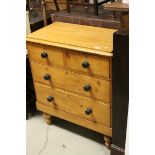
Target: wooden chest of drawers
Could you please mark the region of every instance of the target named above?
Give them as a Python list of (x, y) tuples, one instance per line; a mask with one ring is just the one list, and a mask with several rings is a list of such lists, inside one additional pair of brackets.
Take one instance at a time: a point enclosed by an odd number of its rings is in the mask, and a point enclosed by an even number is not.
[(55, 116), (104, 134), (105, 145), (109, 146), (112, 135), (112, 117), (111, 113), (112, 101), (112, 68), (113, 46), (113, 33), (117, 30), (111, 29), (100, 28), (57, 22), (26, 36), (27, 38), (27, 45), (30, 61), (37, 101), (36, 102), (37, 109), (43, 112), (43, 116), (48, 124), (52, 124), (52, 116)]

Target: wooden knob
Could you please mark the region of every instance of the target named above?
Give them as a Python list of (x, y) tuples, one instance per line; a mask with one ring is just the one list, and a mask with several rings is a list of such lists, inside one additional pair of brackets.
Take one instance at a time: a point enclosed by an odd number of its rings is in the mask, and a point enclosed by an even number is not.
[(48, 96), (47, 100), (48, 102), (52, 102), (54, 99), (54, 97), (52, 96)]
[(84, 68), (88, 68), (89, 66), (89, 62), (85, 61), (82, 63), (82, 67)]
[(86, 116), (87, 115), (90, 115), (92, 113), (92, 109), (91, 108), (87, 108), (85, 111)]
[(45, 52), (42, 52), (41, 55), (42, 58), (47, 58), (48, 56), (49, 55)]
[(48, 74), (44, 75), (44, 80), (48, 80), (52, 77)]
[(91, 85), (86, 85), (82, 88), (86, 91), (92, 90), (91, 89)]

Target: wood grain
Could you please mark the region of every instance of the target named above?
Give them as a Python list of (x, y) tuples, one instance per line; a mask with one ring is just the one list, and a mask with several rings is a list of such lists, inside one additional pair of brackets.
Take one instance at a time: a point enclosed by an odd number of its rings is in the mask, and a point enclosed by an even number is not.
[[(42, 103), (46, 104), (54, 108), (56, 108), (60, 110), (65, 111), (72, 114), (91, 120), (91, 121), (99, 123), (109, 127), (111, 126), (110, 121), (110, 106), (101, 102), (97, 102), (80, 96), (75, 94), (60, 90), (56, 89), (52, 89), (51, 87), (37, 83), (35, 83), (35, 87), (37, 100), (38, 101)], [(92, 114), (88, 115), (85, 114), (85, 111), (87, 108), (91, 108), (92, 110)], [(54, 97), (54, 101), (50, 102), (47, 101), (47, 98), (50, 96)]]
[[(79, 52), (68, 50), (64, 50), (65, 52), (66, 63), (65, 63), (67, 68), (74, 70), (75, 70), (86, 73), (90, 75), (94, 75), (101, 76), (105, 78), (110, 78), (110, 72), (109, 74), (110, 69), (110, 65), (109, 58), (106, 57), (96, 56), (88, 54), (84, 54)], [(82, 67), (82, 63), (85, 62), (85, 61), (89, 63), (89, 67), (87, 68)]]
[[(29, 44), (31, 43), (27, 44), (27, 47), (30, 59), (31, 59), (31, 61), (42, 63), (48, 65), (63, 67), (64, 67), (63, 54), (63, 52), (61, 48), (51, 47), (44, 45), (42, 46), (38, 44)], [(41, 53), (42, 53), (45, 52), (49, 55), (48, 56), (47, 58), (43, 58), (41, 57)]]
[(43, 114), (43, 115), (45, 122), (49, 125), (53, 124), (52, 123), (52, 116), (48, 114), (44, 113)]
[[(54, 116), (61, 118), (103, 134), (110, 137), (112, 136), (111, 112), (112, 106), (111, 104), (112, 100), (112, 76), (113, 37), (113, 33), (117, 31), (113, 29), (100, 28), (89, 26), (56, 22), (48, 26), (28, 35), (26, 40), (30, 61), (31, 69), (35, 86), (37, 101), (36, 100), (37, 109), (43, 112), (45, 120), (48, 124), (52, 123), (51, 117)], [(86, 69), (82, 63), (87, 61), (89, 64)], [(106, 144), (110, 142), (105, 138)], [(89, 86), (91, 87), (84, 87)]]
[(82, 126), (93, 130), (111, 137), (112, 135), (112, 128), (107, 127), (103, 125), (90, 121), (86, 119), (81, 118), (77, 116), (73, 115), (63, 111), (53, 108), (50, 106), (48, 106), (39, 102), (36, 102), (37, 109), (41, 111), (50, 115), (58, 117), (71, 122)]
[[(87, 74), (91, 76), (99, 76), (105, 78), (111, 78), (110, 75), (110, 58), (102, 56), (91, 55), (89, 54), (83, 53), (76, 51), (71, 50), (67, 50), (60, 48), (49, 46), (31, 43), (28, 43), (27, 46), (29, 57), (31, 60), (31, 61), (40, 63), (45, 64), (50, 66), (54, 66), (63, 68), (79, 72)], [(87, 68), (82, 67), (82, 63), (85, 61), (86, 61), (89, 63), (89, 67)], [(44, 52), (47, 53), (48, 57), (46, 58), (42, 58), (40, 54)]]
[(79, 48), (80, 49), (82, 48), (87, 50), (83, 50), (85, 51), (89, 51), (88, 49), (93, 50), (98, 52), (95, 53), (100, 53), (102, 56), (103, 52), (105, 53), (112, 53), (113, 47), (113, 33), (117, 30), (113, 29), (101, 28), (91, 26), (87, 26), (75, 24), (71, 24), (58, 22), (56, 22), (52, 24), (32, 33), (28, 35), (26, 40), (32, 42), (37, 42), (42, 44), (46, 44), (55, 46), (55, 42), (58, 46), (59, 47), (63, 47), (61, 46), (68, 48), (69, 45), (71, 49)]
[[(80, 74), (74, 72), (62, 70), (54, 67), (48, 67), (50, 66), (43, 65), (36, 63), (31, 62), (31, 69), (34, 81), (43, 83), (48, 85), (52, 87), (53, 88), (59, 88), (77, 93), (83, 95), (90, 97), (90, 98), (96, 100), (94, 99), (102, 100), (106, 102), (110, 102), (111, 100), (111, 81), (107, 80), (105, 80), (89, 76)], [(83, 87), (88, 84), (91, 85), (91, 90), (89, 91), (84, 91)], [(51, 78), (50, 80), (44, 80), (44, 75), (45, 75), (48, 74), (52, 77)]]

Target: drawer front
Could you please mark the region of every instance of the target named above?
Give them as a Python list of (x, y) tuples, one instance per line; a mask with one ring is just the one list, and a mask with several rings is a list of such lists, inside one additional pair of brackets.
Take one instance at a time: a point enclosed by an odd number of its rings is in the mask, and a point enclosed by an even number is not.
[(63, 52), (61, 48), (51, 47), (46, 46), (42, 45), (41, 47), (41, 45), (33, 44), (28, 44), (27, 46), (29, 54), (31, 61), (37, 62), (48, 65), (53, 66), (55, 66), (64, 67), (63, 54)]
[(61, 90), (56, 89), (52, 89), (51, 87), (36, 83), (35, 82), (35, 86), (37, 101), (38, 101), (45, 104), (63, 111), (73, 114), (78, 116), (92, 121), (98, 123), (102, 124), (106, 126), (110, 127), (110, 106), (101, 102), (96, 102), (92, 100), (89, 100), (85, 98), (75, 94), (66, 92)]
[(90, 75), (94, 75), (101, 76), (106, 78), (110, 78), (110, 59), (105, 57), (96, 56), (94, 55), (84, 54), (76, 52), (72, 52), (68, 50), (65, 51), (66, 57), (66, 62), (67, 68), (74, 70), (75, 70), (86, 73)]
[(48, 85), (52, 87), (53, 88), (60, 88), (66, 90), (67, 90), (83, 95), (90, 97), (91, 99), (95, 99), (102, 100), (108, 102), (112, 101), (111, 100), (111, 81), (100, 79), (86, 75), (84, 75), (76, 73), (69, 71), (59, 69), (52, 67), (31, 62), (31, 68), (34, 81), (37, 81)]
[(87, 119), (82, 118), (75, 115), (73, 115), (69, 113), (62, 111), (47, 105), (39, 102), (36, 102), (37, 109), (43, 112), (51, 115), (54, 116), (58, 117), (71, 122), (93, 130), (99, 132), (108, 136), (112, 137), (112, 128), (90, 121)]

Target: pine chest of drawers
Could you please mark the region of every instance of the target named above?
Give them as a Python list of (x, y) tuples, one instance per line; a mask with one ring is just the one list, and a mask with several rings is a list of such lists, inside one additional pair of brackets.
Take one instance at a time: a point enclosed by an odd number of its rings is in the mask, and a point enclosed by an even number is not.
[(36, 104), (38, 110), (42, 111), (46, 122), (51, 125), (52, 121), (52, 116), (58, 117), (101, 133), (104, 134), (105, 145), (109, 146), (112, 135), (112, 116), (111, 112), (112, 102), (112, 69), (113, 47), (113, 33), (117, 30), (111, 29), (101, 28), (56, 22), (27, 36), (27, 47), (29, 55), (31, 68), (35, 89), (37, 99)]

